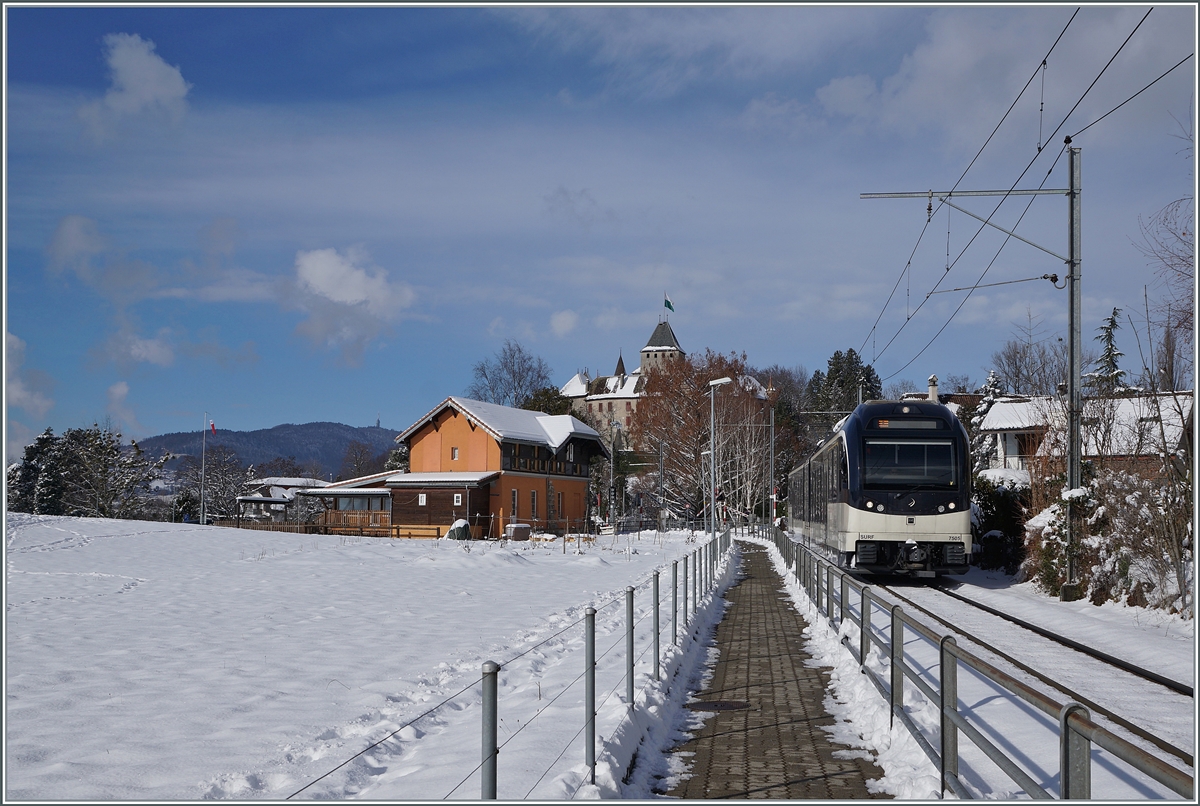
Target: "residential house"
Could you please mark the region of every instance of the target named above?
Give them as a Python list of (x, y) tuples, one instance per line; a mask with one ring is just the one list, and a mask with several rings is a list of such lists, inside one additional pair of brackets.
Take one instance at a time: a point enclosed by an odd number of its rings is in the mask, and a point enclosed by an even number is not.
[(273, 522), (282, 522), (289, 520), (288, 511), (296, 501), (295, 497), (298, 492), (321, 488), (329, 485), (329, 482), (319, 479), (295, 477), (267, 477), (249, 481), (244, 488), (248, 491), (237, 497), (238, 509), (238, 520)]
[[(1085, 400), (1081, 421), (1082, 458), (1152, 476), (1158, 472), (1164, 443), (1169, 452), (1177, 451), (1189, 437), (1193, 394), (1187, 391), (1159, 395), (1137, 394)], [(1065, 456), (1066, 413), (1062, 399), (1051, 396), (998, 398), (981, 422), (980, 432), (997, 436), (997, 449), (989, 465), (994, 468), (1027, 469), (1035, 457), (1052, 458)]]

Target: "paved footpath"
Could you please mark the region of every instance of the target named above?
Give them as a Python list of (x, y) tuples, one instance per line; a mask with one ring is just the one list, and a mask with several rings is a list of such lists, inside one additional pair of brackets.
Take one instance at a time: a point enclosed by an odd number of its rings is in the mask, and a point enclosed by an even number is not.
[(850, 749), (832, 742), (823, 727), (835, 724), (822, 705), (829, 676), (825, 670), (804, 666), (811, 657), (804, 651), (802, 633), (807, 624), (794, 607), (764, 548), (742, 541), (742, 566), (739, 578), (725, 595), (730, 605), (715, 634), (719, 655), (709, 688), (696, 694), (692, 709), (715, 711), (696, 736), (672, 751), (689, 755), (689, 778), (664, 794), (684, 799), (747, 798), (844, 800), (885, 796), (867, 792), (866, 779), (882, 777), (882, 771), (871, 762), (860, 758), (834, 758), (835, 751)]

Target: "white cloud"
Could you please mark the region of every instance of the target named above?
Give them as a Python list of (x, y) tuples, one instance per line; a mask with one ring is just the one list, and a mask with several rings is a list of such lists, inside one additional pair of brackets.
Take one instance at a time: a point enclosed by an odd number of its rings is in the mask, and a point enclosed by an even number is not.
[(832, 79), (826, 86), (817, 90), (816, 96), (826, 111), (834, 115), (857, 117), (868, 114), (878, 99), (878, 90), (873, 79), (865, 75)]
[(24, 362), (25, 342), (13, 334), (6, 331), (5, 377), (6, 383), (6, 405), (10, 408), (19, 408), (36, 418), (42, 418), (53, 406), (55, 402), (36, 388), (36, 379), (31, 380), (27, 372), (22, 372), (21, 368)]
[(341, 348), (345, 359), (356, 364), (367, 342), (383, 331), (387, 324), (398, 319), (402, 311), (411, 305), (416, 295), (407, 284), (390, 280), (387, 271), (381, 268), (365, 266), (369, 259), (361, 250), (352, 248), (343, 254), (332, 248), (297, 252), (295, 261), (296, 279), (295, 287), (299, 305), (309, 313), (309, 318), (298, 326), (299, 332), (318, 342)]
[(61, 219), (52, 236), (46, 250), (51, 270), (57, 272), (70, 269), (85, 278), (91, 275), (91, 259), (103, 253), (107, 248), (107, 241), (100, 233), (94, 220), (78, 215), (68, 215)]
[(155, 110), (165, 114), (171, 121), (177, 123), (187, 110), (186, 96), (191, 85), (183, 79), (180, 69), (166, 63), (155, 51), (154, 43), (135, 34), (113, 33), (104, 38), (106, 60), (110, 71), (111, 85), (103, 99), (83, 106), (78, 114), (97, 138), (103, 138), (121, 118), (139, 115), (146, 110)]
[(138, 335), (129, 324), (125, 324), (116, 332), (111, 335), (100, 351), (102, 356), (123, 367), (139, 364), (150, 364), (161, 367), (169, 367), (174, 363), (175, 353), (170, 341), (170, 330), (163, 328), (153, 338), (144, 338)]
[(143, 429), (131, 407), (127, 403), (129, 388), (128, 382), (120, 381), (110, 386), (107, 391), (107, 403), (106, 412), (115, 420), (122, 425), (126, 435), (143, 433)]
[(578, 323), (579, 317), (573, 310), (564, 310), (553, 314), (550, 319), (551, 328), (554, 334), (559, 337), (565, 336), (574, 330)]
[(795, 134), (813, 123), (803, 104), (792, 98), (780, 99), (775, 92), (769, 92), (762, 96), (751, 100), (744, 109), (739, 119), (740, 125), (747, 130), (768, 132), (777, 131), (787, 134)]

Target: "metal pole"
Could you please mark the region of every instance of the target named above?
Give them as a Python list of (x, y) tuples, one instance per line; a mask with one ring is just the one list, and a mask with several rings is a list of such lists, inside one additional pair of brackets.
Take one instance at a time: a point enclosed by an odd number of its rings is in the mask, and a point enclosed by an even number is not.
[(943, 790), (952, 789), (951, 778), (957, 779), (959, 770), (958, 729), (950, 715), (957, 712), (957, 660), (950, 648), (957, 644), (953, 636), (944, 636), (941, 642), (940, 652), (941, 736), (941, 782)]
[(890, 651), (890, 676), (891, 680), (890, 703), (891, 711), (889, 724), (894, 726), (895, 713), (898, 708), (903, 710), (903, 679), (904, 631), (901, 619), (901, 605), (893, 605), (891, 612)]
[(697, 549), (691, 554), (692, 560), (692, 611), (693, 615), (697, 612), (700, 589), (700, 579), (701, 571), (699, 565), (699, 550)]
[(1070, 718), (1076, 714), (1090, 720), (1090, 711), (1076, 701), (1064, 705), (1060, 713), (1060, 776), (1061, 782), (1060, 799), (1091, 799), (1090, 762), (1091, 740), (1071, 728)]
[(683, 593), (683, 606), (682, 610), (683, 616), (683, 624), (685, 628), (689, 624), (688, 595), (689, 556), (685, 555), (682, 559), (683, 583), (682, 587)]
[(653, 603), (653, 628), (654, 680), (658, 682), (661, 678), (660, 671), (660, 641), (659, 602), (659, 572), (656, 570), (653, 577), (652, 589)]
[(497, 737), (498, 733), (497, 706), (497, 674), (500, 667), (496, 662), (489, 660), (482, 665), (483, 676), (482, 687), (483, 706), (482, 723), (482, 747), (481, 800), (493, 800), (497, 798)]
[[(1068, 489), (1075, 490), (1082, 486), (1081, 469), (1081, 362), (1081, 171), (1080, 148), (1070, 148), (1071, 139), (1068, 135), (1065, 139), (1069, 154), (1069, 223), (1070, 231), (1068, 287), (1070, 300), (1069, 319), (1069, 366), (1068, 389), (1069, 425), (1068, 444)], [(1060, 599), (1067, 601), (1078, 599), (1081, 592), (1077, 576), (1076, 557), (1080, 536), (1080, 526), (1077, 508), (1072, 500), (1068, 505), (1067, 578), (1065, 587), (1060, 588)]]
[(585, 762), (589, 769), (589, 783), (595, 785), (596, 749), (596, 740), (595, 719), (596, 713), (595, 700), (595, 608), (589, 606), (585, 611)]
[(627, 677), (626, 684), (627, 701), (630, 708), (633, 708), (634, 700), (634, 589), (631, 585), (626, 587), (626, 611), (627, 623), (626, 646), (627, 659), (626, 664)]
[(678, 645), (678, 561), (672, 561), (672, 641), (673, 645)]
[(204, 424), (202, 430), (202, 461), (200, 483), (200, 523), (206, 526), (205, 477), (205, 459), (206, 435), (208, 428), (208, 424), (207, 411), (204, 414)]

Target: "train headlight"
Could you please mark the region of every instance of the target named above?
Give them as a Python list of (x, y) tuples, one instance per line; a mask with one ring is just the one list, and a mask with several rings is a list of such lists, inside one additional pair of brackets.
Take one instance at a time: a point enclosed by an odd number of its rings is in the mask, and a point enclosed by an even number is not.
[(956, 506), (954, 502), (949, 502), (948, 506), (950, 510), (955, 510)]
[(884, 505), (881, 503), (876, 506), (877, 511), (882, 512), (884, 511)]
[(866, 503), (866, 509), (870, 510), (875, 508), (874, 507), (874, 503), (873, 502), (868, 500)]
[(945, 511), (946, 507), (943, 505), (939, 505), (937, 509), (938, 509), (939, 514)]

